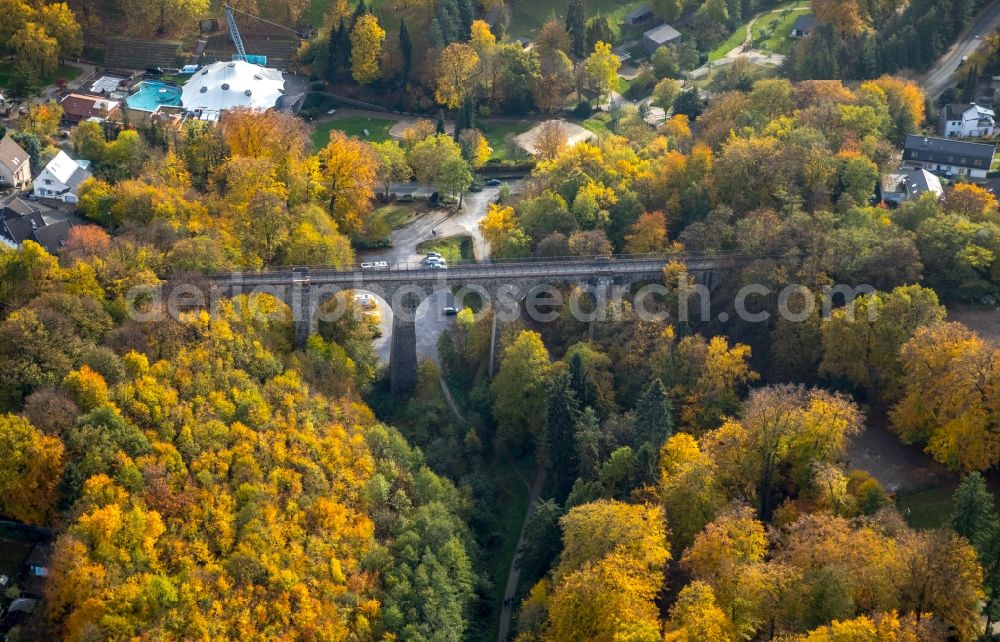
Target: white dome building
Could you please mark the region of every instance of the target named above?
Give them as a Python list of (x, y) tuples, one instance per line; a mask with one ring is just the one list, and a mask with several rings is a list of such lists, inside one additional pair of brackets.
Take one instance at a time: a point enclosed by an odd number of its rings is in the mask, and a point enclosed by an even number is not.
[(238, 60), (229, 62), (221, 61), (210, 64), (197, 71), (183, 86), (181, 100), (183, 107), (204, 120), (217, 120), (221, 111), (236, 108), (246, 108), (266, 110), (276, 106), (284, 91), (284, 79), (280, 71)]

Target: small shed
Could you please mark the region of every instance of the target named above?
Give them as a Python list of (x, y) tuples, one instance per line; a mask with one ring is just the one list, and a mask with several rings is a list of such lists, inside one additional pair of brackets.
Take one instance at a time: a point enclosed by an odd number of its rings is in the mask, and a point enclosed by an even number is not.
[(662, 46), (675, 45), (679, 43), (681, 38), (680, 32), (667, 23), (664, 23), (644, 33), (642, 40), (642, 47), (645, 52), (650, 55)]
[(648, 6), (643, 6), (625, 14), (623, 22), (627, 26), (633, 26), (644, 22), (652, 18), (652, 9)]

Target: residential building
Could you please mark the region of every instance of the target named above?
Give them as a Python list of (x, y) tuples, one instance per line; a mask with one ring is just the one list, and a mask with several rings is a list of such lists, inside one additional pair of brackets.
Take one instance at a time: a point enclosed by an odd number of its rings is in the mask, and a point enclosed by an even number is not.
[(100, 96), (74, 93), (70, 93), (59, 102), (63, 110), (63, 120), (75, 124), (93, 118), (104, 120), (110, 119), (119, 108), (120, 102)]
[(78, 161), (71, 159), (64, 151), (59, 151), (57, 155), (51, 160), (35, 179), (33, 183), (33, 192), (36, 197), (55, 199), (68, 203), (74, 203), (78, 201), (76, 190), (81, 183), (92, 175), (89, 169), (90, 161), (82, 160)]
[(0, 243), (11, 248), (18, 248), (26, 240), (34, 241), (46, 249), (51, 254), (55, 254), (63, 247), (73, 227), (84, 224), (83, 220), (73, 216), (64, 209), (57, 209), (15, 198), (0, 209)]
[(642, 38), (642, 47), (645, 52), (650, 55), (662, 46), (679, 44), (682, 35), (675, 28), (668, 24), (664, 23), (656, 27), (645, 32)]
[(808, 13), (807, 15), (799, 16), (794, 23), (790, 35), (793, 38), (806, 38), (810, 36), (814, 30), (817, 24), (816, 16)]
[(650, 6), (643, 6), (625, 14), (623, 21), (626, 26), (633, 26), (651, 19), (653, 15)]
[(996, 149), (995, 144), (977, 143), (945, 138), (926, 137), (918, 135), (907, 135), (902, 157), (905, 164), (913, 167), (922, 168), (939, 175), (952, 176), (963, 176), (985, 179), (992, 165)]
[(31, 179), (29, 157), (28, 153), (15, 142), (9, 134), (0, 139), (0, 187), (11, 187), (20, 188), (30, 183)]
[(895, 207), (900, 205), (904, 202), (917, 199), (927, 193), (932, 193), (939, 197), (943, 195), (943, 189), (940, 179), (923, 168), (913, 167), (904, 165), (896, 171), (886, 175), (882, 180), (880, 185), (881, 199), (886, 204)]
[(970, 104), (947, 104), (939, 114), (938, 134), (942, 136), (964, 138), (993, 136), (995, 129), (995, 111), (972, 103)]

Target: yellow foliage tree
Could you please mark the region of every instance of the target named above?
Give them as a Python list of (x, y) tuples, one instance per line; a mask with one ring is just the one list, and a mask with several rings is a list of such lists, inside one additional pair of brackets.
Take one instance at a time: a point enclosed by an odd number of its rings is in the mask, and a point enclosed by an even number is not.
[(460, 106), (471, 87), (470, 82), (477, 70), (479, 62), (479, 57), (474, 48), (468, 44), (458, 43), (452, 43), (442, 51), (439, 60), (435, 96), (438, 103), (453, 109)]
[(350, 35), (352, 77), (360, 84), (370, 84), (382, 75), (379, 67), (383, 43), (386, 33), (374, 15), (367, 13), (359, 17)]
[(59, 485), (62, 478), (64, 449), (62, 442), (56, 437), (43, 434), (24, 418), (8, 414), (0, 416), (0, 512), (9, 518), (34, 524), (46, 525), (51, 523), (55, 513)]
[(364, 224), (363, 218), (370, 208), (376, 182), (379, 163), (378, 159), (367, 143), (334, 130), (330, 134), (330, 141), (319, 153), (321, 173), (328, 199), (328, 210), (339, 228), (348, 233), (361, 231)]

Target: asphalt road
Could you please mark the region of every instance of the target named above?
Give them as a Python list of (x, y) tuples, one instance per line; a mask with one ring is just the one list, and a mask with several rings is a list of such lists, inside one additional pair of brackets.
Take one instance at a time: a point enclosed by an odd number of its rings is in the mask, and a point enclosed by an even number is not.
[(1000, 0), (997, 0), (988, 5), (979, 15), (972, 24), (958, 40), (933, 66), (923, 77), (923, 84), (926, 95), (932, 98), (936, 98), (947, 89), (954, 84), (953, 76), (960, 66), (963, 58), (971, 55), (983, 44), (983, 38), (1000, 26)]
[[(415, 250), (421, 242), (430, 239), (464, 234), (473, 237), (475, 258), (482, 260), (489, 258), (489, 249), (479, 230), (479, 223), (485, 216), (491, 202), (495, 201), (499, 192), (499, 187), (489, 187), (477, 193), (467, 194), (461, 210), (457, 212), (435, 211), (422, 216), (391, 234), (392, 247), (364, 254), (364, 261), (385, 261), (389, 263), (418, 263), (423, 257)], [(445, 316), (442, 311), (446, 303), (446, 292), (440, 291), (427, 298), (418, 309), (416, 321), (417, 353), (418, 358), (429, 357), (437, 361), (437, 342), (440, 336), (454, 321), (454, 317)], [(388, 363), (391, 343), (392, 312), (384, 301), (378, 300), (378, 307), (382, 328), (382, 336), (373, 343), (382, 363)]]

